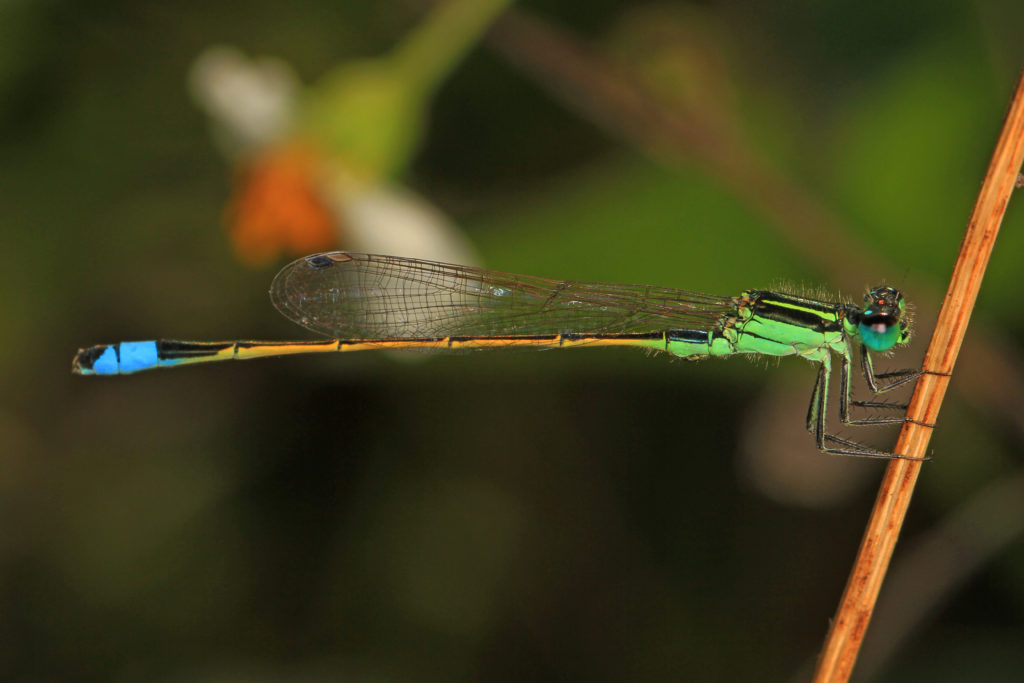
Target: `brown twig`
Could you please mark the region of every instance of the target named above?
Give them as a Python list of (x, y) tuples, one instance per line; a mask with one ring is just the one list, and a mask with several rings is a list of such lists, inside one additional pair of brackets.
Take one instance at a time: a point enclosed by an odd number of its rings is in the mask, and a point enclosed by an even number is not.
[[(670, 166), (696, 155), (713, 175), (772, 219), (779, 232), (799, 252), (808, 244), (814, 245), (814, 259), (820, 259), (820, 249), (829, 249), (834, 258), (821, 259), (838, 267), (832, 277), (847, 286), (860, 286), (865, 263), (877, 264), (884, 256), (869, 253), (848, 237), (839, 220), (813, 196), (753, 152), (736, 130), (699, 110), (667, 106), (641, 84), (635, 74), (562, 31), (518, 8), (506, 13), (491, 32), (489, 43), (552, 95), (607, 130)], [(1019, 89), (968, 229), (925, 364), (925, 369), (946, 375), (925, 375), (918, 385), (908, 416), (932, 424), (937, 414), (1001, 217), (1014, 183), (1021, 186), (1021, 94)], [(883, 578), (921, 463), (898, 459), (889, 468), (856, 565), (817, 668), (816, 681), (842, 681), (848, 678)], [(961, 359), (972, 367), (959, 383), (971, 398), (980, 399), (1024, 433), (1020, 407), (1024, 402), (1019, 364), (997, 344), (986, 342), (999, 334), (985, 334), (977, 346), (985, 346)], [(908, 422), (897, 445), (897, 452), (924, 455), (931, 429)], [(985, 380), (993, 376), (1008, 378), (1004, 383)]]
[[(909, 420), (901, 431), (895, 450), (909, 458), (924, 458), (932, 430), (926, 425), (935, 423), (1002, 219), (1024, 158), (1024, 78), (1022, 74), (966, 232), (923, 366), (924, 374), (917, 383), (907, 414)], [(865, 633), (921, 468), (921, 460), (902, 459), (892, 461), (886, 472), (854, 566), (819, 660), (813, 680), (817, 683), (848, 681)]]

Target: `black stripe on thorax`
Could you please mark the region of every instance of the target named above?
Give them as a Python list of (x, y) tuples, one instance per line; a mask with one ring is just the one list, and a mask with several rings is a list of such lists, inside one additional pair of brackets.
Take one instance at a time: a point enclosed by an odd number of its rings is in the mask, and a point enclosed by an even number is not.
[(842, 304), (828, 303), (772, 292), (760, 291), (750, 293), (755, 300), (751, 307), (752, 314), (773, 321), (798, 326), (818, 332), (842, 331), (841, 312), (846, 307)]

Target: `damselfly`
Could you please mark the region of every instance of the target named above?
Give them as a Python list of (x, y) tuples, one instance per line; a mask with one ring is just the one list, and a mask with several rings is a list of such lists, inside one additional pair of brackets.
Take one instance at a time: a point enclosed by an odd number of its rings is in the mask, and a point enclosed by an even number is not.
[(77, 374), (113, 375), (203, 362), (288, 355), (385, 349), (406, 350), (448, 350), (520, 347), (542, 349), (588, 346), (626, 346), (665, 352), (689, 360), (747, 354), (779, 357), (797, 355), (819, 365), (807, 417), (807, 428), (823, 452), (872, 457), (901, 457), (826, 432), (826, 409), (833, 351), (841, 358), (839, 419), (848, 426), (904, 423), (905, 417), (852, 418), (850, 407), (902, 410), (907, 406), (884, 401), (851, 401), (851, 362), (858, 349), (868, 388), (877, 395), (912, 381), (920, 374), (912, 369), (876, 374), (870, 354), (909, 343), (910, 327), (903, 295), (891, 286), (876, 287), (866, 294), (863, 307), (762, 290), (747, 290), (738, 296), (723, 297), (661, 287), (553, 280), (409, 258), (330, 251), (291, 262), (276, 277), (269, 292), (276, 308), (289, 319), (312, 331), (331, 337), (331, 341), (252, 341), (196, 342), (161, 340), (100, 345), (80, 350), (72, 363)]

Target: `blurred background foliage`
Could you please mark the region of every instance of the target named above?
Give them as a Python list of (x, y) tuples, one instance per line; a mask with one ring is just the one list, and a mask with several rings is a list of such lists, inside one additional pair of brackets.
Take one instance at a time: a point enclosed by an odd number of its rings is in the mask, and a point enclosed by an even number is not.
[[(353, 123), (328, 89), (350, 65), (398, 54), (438, 10), (432, 2), (21, 2), (0, 3), (0, 263), (2, 374), (0, 485), (0, 676), (5, 680), (716, 680), (805, 681), (842, 589), (883, 464), (818, 455), (802, 426), (814, 368), (800, 361), (683, 363), (616, 350), (416, 357), (414, 362), (374, 354), (210, 366), (107, 380), (71, 377), (67, 366), (76, 347), (122, 339), (305, 338), (266, 301), (268, 282), (299, 240), (271, 238), (255, 259), (232, 241), (256, 159), (300, 141), (304, 150), (287, 172), (311, 224), (332, 224), (337, 247), (407, 243), (413, 233), (452, 244), (491, 267), (557, 278), (639, 282), (725, 293), (781, 284), (855, 296), (881, 280), (898, 285), (917, 303), (917, 340), (887, 364), (917, 365), (1019, 69), (1024, 6), (1013, 0), (953, 3), (532, 1), (516, 4), (475, 44), (488, 20), (434, 43), (452, 52), (420, 87), (416, 107), (389, 90), (402, 107)], [(1022, 311), (1008, 296), (1019, 287), (1024, 217), (1011, 205), (927, 467), (857, 672), (858, 680), (1017, 681), (1024, 664), (1024, 531)], [(301, 90), (294, 120), (254, 146), (226, 151), (188, 80), (199, 56), (218, 44), (287, 64)], [(387, 238), (392, 212), (426, 220)], [(383, 205), (359, 235), (343, 225)], [(395, 142), (374, 147), (385, 119)], [(274, 229), (294, 230), (285, 211)]]

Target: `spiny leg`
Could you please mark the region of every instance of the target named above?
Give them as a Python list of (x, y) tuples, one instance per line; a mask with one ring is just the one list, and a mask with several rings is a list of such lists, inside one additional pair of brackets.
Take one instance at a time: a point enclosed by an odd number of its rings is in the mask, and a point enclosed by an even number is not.
[[(817, 447), (824, 453), (862, 457), (889, 459), (917, 459), (877, 449), (846, 439), (826, 433), (827, 399), (831, 366), (830, 356), (825, 356), (819, 366), (818, 376), (812, 391), (811, 402), (808, 410), (807, 429), (814, 435)], [(844, 367), (848, 367), (848, 358), (844, 356)], [(849, 378), (844, 378), (845, 385)]]
[[(879, 394), (904, 385), (918, 378), (923, 374), (929, 374), (949, 377), (948, 373), (907, 369), (875, 374), (872, 359), (866, 347), (861, 346), (861, 364), (867, 384), (873, 393)], [(849, 424), (887, 424), (909, 422), (933, 428), (935, 425), (905, 418), (875, 418), (871, 420), (857, 421), (849, 419), (848, 405), (862, 407), (899, 410), (904, 411), (908, 408), (908, 404), (882, 401), (848, 401), (851, 389), (848, 373), (849, 360), (849, 346), (844, 357), (843, 373), (844, 381), (844, 394), (847, 399), (847, 405), (841, 405), (841, 417), (843, 422)], [(878, 379), (896, 378), (893, 382), (879, 386)]]
[[(861, 345), (860, 349), (861, 355), (861, 364), (868, 387), (875, 394), (884, 393), (912, 381), (920, 376), (921, 372), (913, 369), (905, 369), (876, 374), (873, 367), (873, 362), (866, 346)], [(893, 379), (893, 381), (886, 384), (879, 384), (878, 379)]]
[[(884, 393), (916, 379), (923, 374), (928, 374), (938, 376), (949, 377), (950, 373), (945, 373), (907, 369), (878, 373), (874, 373), (873, 361), (867, 348), (863, 344), (860, 348), (862, 369), (868, 386), (874, 394)], [(881, 386), (877, 380), (895, 378), (893, 382)], [(855, 401), (853, 405), (863, 405)], [(878, 404), (883, 405), (896, 405), (894, 404)]]
[[(853, 419), (850, 415), (850, 406), (906, 410), (907, 405), (880, 401), (876, 402), (851, 400), (852, 387), (850, 348), (848, 344), (842, 357), (841, 368), (840, 419), (844, 424), (855, 425), (869, 425), (900, 424), (906, 421), (906, 417), (884, 417)], [(878, 375), (873, 375), (869, 357), (862, 346), (862, 363), (865, 369), (866, 376), (871, 377), (869, 385), (875, 393), (881, 393), (873, 380)], [(901, 379), (894, 385), (885, 387), (880, 391), (886, 391), (894, 387), (904, 384), (920, 374), (915, 371), (897, 371), (898, 374), (913, 373), (909, 379)]]

